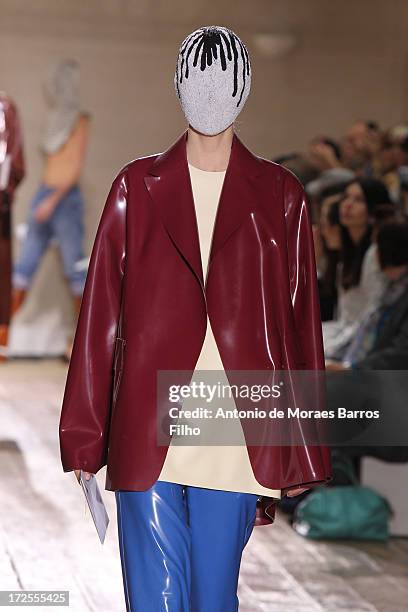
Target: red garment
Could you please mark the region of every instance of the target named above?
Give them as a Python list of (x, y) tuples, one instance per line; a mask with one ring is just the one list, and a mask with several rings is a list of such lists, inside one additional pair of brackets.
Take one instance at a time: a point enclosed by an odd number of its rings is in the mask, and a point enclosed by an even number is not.
[[(11, 311), (11, 283), (12, 261), (12, 239), (11, 235), (12, 217), (12, 203), (15, 190), (24, 177), (25, 171), (22, 137), (20, 123), (17, 110), (15, 104), (4, 92), (0, 92), (0, 177), (6, 177), (6, 184), (2, 186), (3, 178), (0, 181), (0, 325), (9, 326)], [(5, 172), (5, 167), (9, 168), (9, 172)]]
[[(289, 170), (252, 154), (234, 133), (230, 158), (223, 185), (215, 224), (206, 283), (203, 279), (195, 213), (186, 155), (187, 130), (166, 152), (129, 162), (120, 172), (113, 183), (101, 217), (91, 257), (66, 385), (59, 429), (63, 471), (79, 469), (95, 473), (107, 463), (105, 488), (112, 491), (121, 489), (146, 490), (158, 479), (168, 447), (156, 445), (157, 370), (181, 370), (193, 372), (205, 337), (207, 309), (225, 370), (271, 370), (292, 369), (325, 370), (315, 262), (309, 208), (302, 186)], [(247, 446), (256, 479), (267, 488), (283, 489), (328, 481), (331, 469), (329, 450), (324, 446)], [(261, 498), (256, 525), (273, 521), (273, 504), (270, 498)]]

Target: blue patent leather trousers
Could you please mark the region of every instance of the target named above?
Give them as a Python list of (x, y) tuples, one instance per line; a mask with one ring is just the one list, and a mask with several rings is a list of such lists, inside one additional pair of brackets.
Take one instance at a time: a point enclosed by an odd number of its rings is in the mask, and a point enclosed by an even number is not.
[(145, 491), (120, 490), (115, 492), (117, 511), (119, 544), (127, 612), (237, 612), (239, 603), (237, 589), (242, 552), (250, 537), (255, 523), (257, 494), (223, 491), (183, 485), (164, 481), (157, 481), (152, 487)]

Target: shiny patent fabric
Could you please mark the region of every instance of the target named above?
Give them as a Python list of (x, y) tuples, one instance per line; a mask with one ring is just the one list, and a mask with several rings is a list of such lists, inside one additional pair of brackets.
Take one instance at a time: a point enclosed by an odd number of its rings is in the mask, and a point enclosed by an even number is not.
[(118, 530), (124, 589), (127, 612), (157, 612), (162, 610), (168, 612), (236, 612), (238, 608), (237, 586), (242, 552), (251, 535), (256, 515), (257, 495), (199, 488), (159, 481), (146, 491), (116, 491)]
[[(197, 225), (186, 153), (187, 130), (166, 152), (129, 162), (119, 173), (113, 183), (99, 225), (91, 257), (67, 379), (60, 422), (61, 455), (64, 472), (78, 468), (95, 473), (107, 463), (106, 490), (146, 490), (158, 479), (168, 448), (156, 444), (157, 370), (194, 370), (205, 336), (208, 312), (225, 370), (266, 370), (295, 369), (324, 370), (324, 356), (309, 205), (301, 184), (289, 170), (252, 154), (234, 133), (230, 158), (221, 193), (205, 283), (202, 272)], [(330, 455), (325, 446), (247, 446), (256, 479), (267, 488), (282, 489), (324, 482), (330, 477)], [(256, 525), (273, 521), (273, 505), (268, 498), (262, 498)]]
[(21, 126), (18, 112), (16, 106), (10, 97), (4, 92), (0, 92), (0, 167), (4, 162), (7, 155), (10, 161), (10, 168), (5, 186), (0, 184), (0, 190), (4, 189), (7, 193), (11, 203), (16, 188), (25, 176), (25, 166), (23, 146)]
[(6, 93), (0, 91), (0, 327), (8, 326), (10, 322), (11, 313), (12, 271), (12, 208), (15, 191), (25, 175), (25, 168), (21, 127), (18, 112), (14, 103)]

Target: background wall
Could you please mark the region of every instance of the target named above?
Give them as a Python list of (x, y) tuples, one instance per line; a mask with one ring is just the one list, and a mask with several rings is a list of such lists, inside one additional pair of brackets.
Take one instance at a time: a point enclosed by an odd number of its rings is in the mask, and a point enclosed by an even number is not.
[[(407, 119), (407, 35), (408, 3), (404, 0), (251, 0), (220, 0), (211, 3), (206, 0), (86, 0), (35, 0), (0, 0), (0, 87), (12, 95), (18, 105), (23, 122), (28, 175), (18, 193), (14, 213), (15, 225), (25, 220), (29, 200), (40, 181), (42, 164), (38, 144), (46, 115), (41, 84), (55, 61), (67, 56), (77, 58), (82, 64), (82, 89), (84, 106), (93, 113), (91, 141), (83, 177), (83, 188), (87, 203), (86, 224), (87, 229), (86, 254), (90, 252), (102, 206), (111, 182), (122, 165), (132, 158), (161, 151), (174, 141), (186, 125), (172, 85), (179, 42), (192, 30), (203, 25), (226, 25), (236, 31), (247, 45), (252, 59), (253, 83), (251, 94), (236, 126), (244, 142), (258, 154), (269, 157), (304, 147), (310, 138), (320, 133), (339, 137), (355, 118), (368, 117), (387, 125)], [(37, 276), (28, 302), (16, 319), (21, 327), (41, 320), (52, 332), (47, 340), (48, 345), (64, 343), (59, 333), (72, 323), (72, 313), (68, 290), (62, 278), (58, 256), (54, 248), (46, 256)], [(263, 35), (275, 37), (265, 45)]]

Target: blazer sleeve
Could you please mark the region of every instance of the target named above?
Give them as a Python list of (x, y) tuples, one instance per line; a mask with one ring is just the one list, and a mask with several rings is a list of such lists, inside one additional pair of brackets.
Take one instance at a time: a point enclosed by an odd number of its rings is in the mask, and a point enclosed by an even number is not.
[(290, 282), (290, 289), (297, 335), (301, 350), (304, 370), (325, 370), (325, 364), (317, 274), (317, 270), (312, 230), (310, 205), (304, 189), (296, 177), (289, 174), (286, 179), (285, 210), (287, 230), (287, 241)]
[(64, 393), (59, 426), (60, 454), (64, 472), (80, 469), (95, 473), (106, 464), (112, 388), (114, 347), (119, 319), (122, 287), (125, 265), (126, 208), (128, 193), (127, 175), (125, 168), (118, 175), (113, 182), (100, 219), (90, 258), (87, 276), (81, 303)]
[[(310, 205), (303, 187), (295, 176), (289, 174), (286, 181), (285, 210), (287, 229), (287, 241), (290, 288), (296, 336), (300, 353), (299, 369), (308, 370), (307, 393), (309, 405), (304, 407), (320, 410), (326, 409), (326, 393), (324, 376), (325, 364), (316, 263), (312, 230)], [(301, 428), (313, 436), (317, 443), (297, 448), (298, 458), (305, 467), (304, 477), (302, 481), (284, 489), (283, 493), (298, 486), (310, 487), (325, 483), (332, 478), (331, 454), (327, 442), (328, 438), (324, 419), (311, 423), (307, 421), (301, 423)]]

